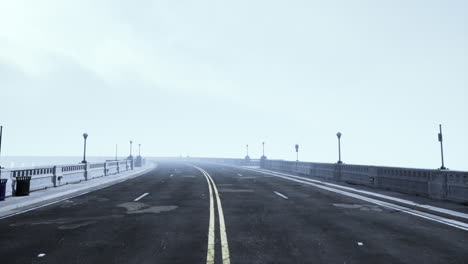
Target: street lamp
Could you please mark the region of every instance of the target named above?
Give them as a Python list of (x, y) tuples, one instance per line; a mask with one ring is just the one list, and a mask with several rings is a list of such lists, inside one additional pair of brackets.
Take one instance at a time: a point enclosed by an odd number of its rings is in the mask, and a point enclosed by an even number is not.
[(130, 156), (128, 157), (132, 157), (132, 146), (133, 142), (134, 141), (130, 140)]
[(87, 163), (86, 158), (86, 146), (88, 134), (87, 133), (83, 133), (84, 143), (84, 148), (83, 159), (82, 163)]
[(299, 161), (298, 158), (299, 145), (297, 144), (295, 145), (296, 155), (296, 170), (297, 172), (298, 162)]
[(300, 161), (298, 159), (298, 157), (299, 145), (297, 144), (295, 145), (296, 155), (296, 162)]
[(116, 144), (115, 153), (115, 159), (117, 162), (118, 158), (118, 144)]
[(341, 160), (341, 146), (340, 141), (342, 134), (341, 132), (338, 132), (336, 135), (338, 139), (338, 145), (339, 155), (339, 159), (337, 163), (340, 164), (344, 163)]
[(139, 144), (139, 155), (137, 156), (141, 156), (141, 144)]
[(442, 127), (440, 123), (439, 126), (440, 131), (438, 135), (438, 141), (440, 142), (441, 152), (441, 160), (442, 164), (440, 168), (441, 170), (445, 170), (448, 169), (444, 166), (444, 162), (443, 147), (443, 142), (442, 131)]

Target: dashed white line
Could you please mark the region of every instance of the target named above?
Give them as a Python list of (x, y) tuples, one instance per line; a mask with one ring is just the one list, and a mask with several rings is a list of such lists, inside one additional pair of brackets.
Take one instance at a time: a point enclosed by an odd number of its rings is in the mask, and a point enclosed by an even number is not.
[(175, 175), (171, 174), (170, 177), (173, 177)]
[(242, 176), (242, 174), (238, 174), (238, 176)]
[(288, 199), (288, 197), (278, 192), (274, 191), (274, 193), (281, 197), (285, 199)]
[(144, 197), (150, 193), (145, 193), (135, 199), (133, 200), (136, 202), (143, 198)]

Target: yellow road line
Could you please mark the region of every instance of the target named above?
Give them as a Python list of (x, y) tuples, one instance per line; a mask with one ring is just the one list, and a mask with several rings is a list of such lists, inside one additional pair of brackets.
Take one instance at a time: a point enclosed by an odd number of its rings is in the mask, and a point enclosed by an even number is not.
[[(207, 264), (214, 264), (215, 250), (215, 237), (214, 233), (215, 229), (214, 223), (215, 224), (214, 208), (213, 193), (211, 185), (209, 179), (206, 175), (204, 175), (206, 179), (209, 189), (210, 199), (210, 203), (209, 224), (208, 238), (207, 259)], [(198, 169), (201, 171), (200, 168), (196, 167)]]
[(213, 186), (215, 193), (217, 201), (218, 213), (219, 218), (220, 234), (221, 245), (223, 264), (230, 264), (230, 261), (229, 250), (226, 231), (225, 224), (224, 216), (222, 207), (221, 202), (217, 188), (211, 176), (204, 170), (200, 168), (203, 173), (209, 178)]

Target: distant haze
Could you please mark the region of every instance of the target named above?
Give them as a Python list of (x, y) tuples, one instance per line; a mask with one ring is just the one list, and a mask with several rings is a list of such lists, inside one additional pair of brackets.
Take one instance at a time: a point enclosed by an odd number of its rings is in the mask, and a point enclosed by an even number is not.
[(338, 158), (336, 132), (342, 132), (342, 159), (346, 163), (433, 168), (440, 167), (440, 147), (437, 140), (438, 124), (443, 123), (446, 166), (452, 169), (468, 170), (467, 150), (468, 146), (468, 1), (395, 0), (391, 1), (120, 1), (113, 0), (53, 1), (2, 0), (0, 4), (0, 125), (4, 126), (3, 156), (81, 156), (83, 146), (82, 132), (88, 132), (88, 156), (114, 156), (116, 143), (121, 157), (129, 154), (129, 139), (142, 146), (142, 154), (148, 156), (166, 156), (245, 157), (245, 144), (250, 146), (250, 157), (261, 157), (261, 142), (265, 141), (267, 158), (295, 160), (294, 144), (300, 144), (300, 161), (336, 162)]

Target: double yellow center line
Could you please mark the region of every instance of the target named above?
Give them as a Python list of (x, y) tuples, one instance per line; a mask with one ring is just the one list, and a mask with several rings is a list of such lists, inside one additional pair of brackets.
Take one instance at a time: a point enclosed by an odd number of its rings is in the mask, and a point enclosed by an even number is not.
[(206, 264), (214, 264), (215, 262), (215, 212), (213, 193), (216, 198), (217, 207), (218, 211), (219, 227), (221, 246), (221, 252), (222, 256), (223, 264), (230, 264), (230, 260), (228, 244), (223, 211), (221, 202), (217, 188), (211, 176), (203, 169), (197, 166), (191, 165), (193, 167), (197, 169), (202, 172), (206, 179), (208, 184), (210, 196), (210, 215), (209, 222), (208, 239), (207, 260)]

